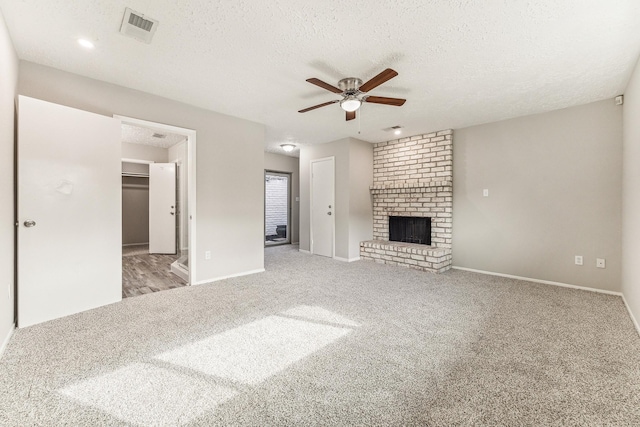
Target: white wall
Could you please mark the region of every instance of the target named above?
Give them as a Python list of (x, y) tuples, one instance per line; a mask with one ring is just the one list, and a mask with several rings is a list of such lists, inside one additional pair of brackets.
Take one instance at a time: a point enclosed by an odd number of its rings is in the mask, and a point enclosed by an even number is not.
[[(595, 103), (462, 129), (454, 131), (453, 158), (454, 186), (453, 207), (453, 262), (455, 266), (620, 292), (621, 254), (622, 108), (614, 105), (613, 98)], [(596, 268), (596, 258), (606, 258), (606, 269)], [(574, 265), (574, 255), (584, 256), (584, 266)], [(483, 197), (482, 190), (489, 189), (489, 197)]]
[[(246, 273), (263, 269), (264, 263), (263, 219), (264, 215), (263, 173), (264, 167), (264, 125), (210, 111), (131, 89), (87, 78), (29, 62), (20, 61), (19, 92), (25, 95), (109, 116), (115, 114), (197, 130), (197, 245), (195, 257), (197, 261), (197, 283), (230, 275)], [(209, 261), (204, 258), (205, 251), (211, 251), (212, 256)]]
[(352, 138), (346, 138), (328, 143), (301, 147), (300, 154), (300, 250), (310, 250), (310, 160), (328, 157), (335, 157), (335, 257), (342, 259), (353, 259), (359, 257), (359, 243), (363, 240), (370, 240), (373, 232), (373, 220), (372, 207), (369, 194), (369, 189), (373, 181), (373, 145), (369, 143)]
[(640, 61), (634, 69), (631, 79), (624, 94), (623, 119), (623, 174), (622, 249), (622, 291), (631, 312), (636, 322), (636, 328), (640, 331), (640, 270)]
[(15, 114), (15, 101), (18, 78), (18, 60), (3, 17), (0, 11), (0, 355), (14, 326), (14, 196), (14, 136)]
[(299, 226), (300, 202), (295, 199), (300, 197), (299, 158), (285, 155), (264, 152), (264, 170), (291, 173), (291, 243), (298, 243), (299, 239)]
[(169, 149), (165, 148), (142, 144), (122, 142), (122, 158), (153, 161), (156, 162), (168, 162)]

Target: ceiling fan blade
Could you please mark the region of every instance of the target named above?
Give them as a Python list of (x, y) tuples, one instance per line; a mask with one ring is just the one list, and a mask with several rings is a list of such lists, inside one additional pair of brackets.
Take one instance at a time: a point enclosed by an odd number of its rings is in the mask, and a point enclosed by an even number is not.
[(352, 120), (356, 118), (356, 111), (352, 111), (354, 112), (346, 112), (346, 121), (348, 121)]
[(396, 71), (388, 68), (383, 71), (362, 85), (359, 89), (362, 92), (368, 92), (378, 86), (393, 78), (399, 74)]
[(363, 101), (371, 103), (375, 103), (380, 104), (396, 106), (402, 106), (406, 101), (406, 99), (394, 98), (384, 97), (372, 96), (368, 96), (363, 99)]
[(343, 92), (339, 89), (335, 87), (316, 78), (311, 78), (306, 80), (308, 82), (318, 86), (329, 91), (340, 94)]
[(339, 102), (339, 100), (333, 100), (335, 101), (331, 101), (320, 104), (297, 111), (300, 113), (303, 113), (322, 107), (333, 104)]

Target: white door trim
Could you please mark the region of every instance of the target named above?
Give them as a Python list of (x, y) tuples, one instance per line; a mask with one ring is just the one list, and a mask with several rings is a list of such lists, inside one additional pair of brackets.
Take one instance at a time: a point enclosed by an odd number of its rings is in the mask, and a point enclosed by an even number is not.
[(123, 124), (127, 124), (149, 128), (156, 129), (162, 132), (174, 133), (187, 136), (188, 192), (189, 233), (189, 277), (188, 284), (192, 285), (196, 283), (196, 264), (197, 260), (196, 251), (196, 223), (197, 225), (196, 216), (196, 130), (188, 129), (160, 123), (119, 115), (114, 115), (113, 118), (119, 118)]
[(321, 158), (310, 160), (309, 174), (310, 190), (309, 194), (310, 194), (309, 206), (310, 216), (310, 253), (314, 255), (313, 238), (313, 168), (313, 164), (319, 162), (331, 160), (334, 176), (334, 186), (332, 189), (332, 203), (334, 215), (331, 216), (332, 228), (332, 251), (331, 258), (335, 258), (335, 215), (336, 211), (335, 202), (335, 156)]

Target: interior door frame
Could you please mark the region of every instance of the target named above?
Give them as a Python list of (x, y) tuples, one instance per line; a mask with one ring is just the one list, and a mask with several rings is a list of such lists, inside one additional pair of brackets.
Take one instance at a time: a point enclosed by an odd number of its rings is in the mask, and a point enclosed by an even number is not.
[(189, 241), (188, 248), (189, 256), (188, 285), (194, 285), (196, 281), (196, 264), (197, 260), (196, 251), (196, 223), (196, 135), (196, 130), (178, 127), (171, 125), (155, 122), (114, 114), (113, 117), (121, 120), (122, 124), (126, 124), (148, 128), (163, 132), (179, 134), (187, 136), (187, 182), (188, 211), (189, 217), (188, 229)]
[[(264, 228), (262, 233), (265, 234), (265, 247), (277, 246), (280, 245), (291, 244), (291, 227), (292, 205), (292, 173), (288, 172), (278, 171), (269, 169), (265, 169), (264, 174), (264, 205), (265, 217), (263, 223)], [(287, 182), (288, 186), (287, 191), (287, 242), (275, 243), (267, 245), (266, 242), (266, 179), (267, 174), (274, 175), (287, 176)]]
[(332, 226), (332, 251), (331, 258), (335, 258), (335, 247), (336, 243), (335, 234), (335, 214), (337, 211), (335, 205), (335, 156), (326, 157), (310, 160), (309, 174), (310, 190), (309, 192), (310, 196), (309, 204), (310, 218), (310, 253), (314, 255), (314, 240), (313, 232), (314, 228), (313, 207), (314, 196), (313, 193), (313, 164), (325, 161), (331, 161), (334, 178), (334, 185), (332, 189), (332, 203), (334, 215), (331, 216)]

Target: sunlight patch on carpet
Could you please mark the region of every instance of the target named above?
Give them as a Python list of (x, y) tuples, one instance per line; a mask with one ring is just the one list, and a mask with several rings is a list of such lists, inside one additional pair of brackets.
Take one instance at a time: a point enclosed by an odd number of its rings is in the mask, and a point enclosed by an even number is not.
[(87, 405), (101, 410), (123, 421), (143, 426), (152, 425), (182, 425), (209, 411), (238, 393), (232, 389), (215, 385), (207, 381), (189, 376), (170, 370), (143, 363), (135, 363), (107, 374), (85, 380), (65, 388), (58, 390), (59, 393)]
[(292, 364), (316, 352), (336, 340), (350, 333), (351, 329), (337, 327), (277, 316), (270, 316), (262, 319), (156, 356), (160, 360), (211, 375), (247, 384), (256, 384), (283, 370)]
[(321, 321), (343, 325), (351, 327), (359, 327), (360, 325), (343, 316), (318, 306), (313, 306), (301, 305), (283, 312), (282, 314), (286, 315), (306, 318), (312, 320)]

